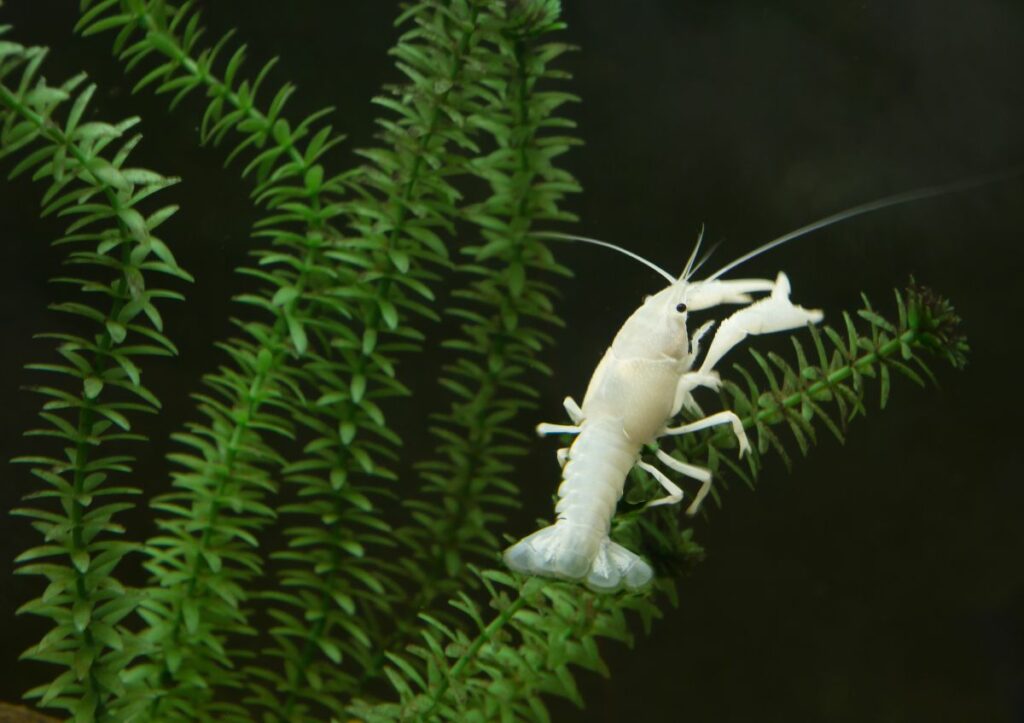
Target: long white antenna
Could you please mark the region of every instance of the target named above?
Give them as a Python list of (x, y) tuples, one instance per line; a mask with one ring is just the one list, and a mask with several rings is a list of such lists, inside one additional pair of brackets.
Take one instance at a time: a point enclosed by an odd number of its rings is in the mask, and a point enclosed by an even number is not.
[(701, 259), (696, 262), (684, 278), (684, 280), (687, 280), (698, 272), (709, 259), (721, 244), (723, 242), (719, 241), (705, 252)]
[(702, 224), (694, 247), (690, 256), (680, 277), (680, 279), (687, 280), (693, 271), (693, 266), (703, 240), (705, 230), (705, 226)]
[(632, 258), (642, 263), (658, 273), (671, 283), (675, 283), (677, 279), (669, 273), (654, 263), (639, 255), (626, 249), (611, 243), (591, 238), (555, 232), (541, 231), (536, 231), (529, 234), (535, 237), (542, 238), (549, 238), (567, 241), (573, 241), (587, 243), (612, 249)]
[(825, 227), (864, 214), (901, 204), (966, 190), (1002, 180), (1006, 180), (1021, 175), (1024, 169), (1018, 167), (1010, 171), (966, 179), (943, 185), (927, 187), (895, 194), (861, 204), (822, 218), (779, 237), (760, 246), (724, 266), (709, 276), (704, 280), (711, 281), (769, 250)]

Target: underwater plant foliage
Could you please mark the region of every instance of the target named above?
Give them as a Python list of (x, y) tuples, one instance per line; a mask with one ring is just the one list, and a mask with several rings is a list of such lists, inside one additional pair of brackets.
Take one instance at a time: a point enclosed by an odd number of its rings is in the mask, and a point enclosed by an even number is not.
[[(123, 102), (81, 74), (50, 71), (48, 54), (6, 26), (0, 40), (0, 159), (11, 184), (33, 195), (55, 246), (46, 258), (58, 279), (42, 339), (31, 346), (31, 370), (17, 379), (36, 392), (37, 431), (8, 455), (20, 457), (17, 560), (23, 619), (42, 625), (22, 664), (32, 669), (31, 704), (77, 720), (476, 720), (561, 719), (558, 698), (584, 705), (580, 673), (617, 674), (606, 662), (608, 641), (634, 642), (677, 605), (683, 578), (704, 554), (679, 509), (641, 510), (657, 492), (649, 479), (631, 479), (613, 534), (654, 562), (659, 582), (647, 595), (596, 595), (575, 584), (512, 576), (497, 561), (508, 532), (531, 525), (512, 511), (524, 504), (520, 461), (536, 443), (531, 433), (552, 368), (565, 353), (565, 251), (530, 235), (530, 230), (575, 224), (572, 196), (581, 190), (568, 165), (578, 146), (571, 47), (558, 2), (421, 2), (401, 8), (390, 71), (375, 96), (376, 125), (347, 142), (346, 107), (320, 112), (287, 82), (286, 62), (264, 64), (274, 52), (200, 16), (201, 5), (133, 0), (85, 0), (80, 6), (74, 43), (113, 43), (122, 89), (152, 100), (157, 122), (189, 127), (194, 149), (219, 180), (217, 216), (237, 209), (233, 238), (204, 237), (207, 275), (229, 264), (243, 272), (211, 286), (184, 257), (202, 226), (182, 223), (190, 208), (149, 124), (151, 118), (120, 120), (105, 108)], [(681, 438), (676, 454), (712, 468), (720, 491), (752, 483), (772, 457), (797, 471), (813, 445), (846, 434), (888, 401), (899, 380), (927, 383), (935, 362), (964, 363), (966, 347), (948, 301), (912, 283), (886, 299), (873, 294), (816, 328), (736, 360), (718, 402), (743, 417), (757, 452), (738, 462), (730, 434), (715, 431)], [(217, 340), (210, 368), (190, 371), (189, 352)], [(550, 513), (529, 501), (530, 515)]]

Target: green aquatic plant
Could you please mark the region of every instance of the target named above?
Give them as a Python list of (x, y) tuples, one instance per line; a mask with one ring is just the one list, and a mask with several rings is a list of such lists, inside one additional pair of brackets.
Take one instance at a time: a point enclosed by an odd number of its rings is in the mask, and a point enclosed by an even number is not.
[[(294, 87), (266, 88), (273, 60), (246, 76), (247, 48), (230, 33), (208, 43), (194, 3), (159, 0), (81, 0), (77, 30), (82, 35), (111, 34), (115, 54), (140, 91), (167, 95), (176, 113), (188, 96), (203, 97), (198, 142), (220, 148), (250, 186), (257, 212), (248, 291), (237, 297), (237, 331), (219, 345), (225, 357), (195, 394), (195, 418), (172, 435), (169, 490), (136, 478), (132, 467), (148, 439), (137, 431), (139, 416), (159, 411), (162, 402), (141, 382), (150, 357), (177, 354), (160, 312), (168, 302), (188, 303), (190, 277), (158, 230), (179, 209), (158, 199), (175, 180), (131, 164), (141, 120), (92, 121), (97, 89), (81, 74), (55, 85), (44, 79), (45, 49), (18, 43), (17, 29), (0, 25), (0, 157), (11, 183), (40, 182), (42, 214), (67, 220), (60, 245), (74, 274), (57, 278), (68, 294), (51, 308), (68, 316), (67, 327), (40, 335), (54, 343), (56, 356), (31, 367), (43, 424), (28, 433), (51, 439), (51, 453), (19, 457), (40, 484), (18, 510), (41, 537), (17, 558), (18, 573), (39, 578), (39, 594), (20, 609), (49, 621), (50, 631), (23, 656), (52, 666), (53, 675), (26, 694), (38, 707), (59, 710), (74, 720), (479, 720), (548, 719), (545, 696), (562, 695), (582, 704), (571, 666), (608, 673), (598, 648), (601, 637), (630, 642), (634, 618), (647, 628), (675, 598), (675, 581), (702, 553), (677, 509), (641, 509), (655, 493), (647, 479), (634, 479), (612, 534), (653, 561), (659, 580), (646, 595), (596, 595), (574, 584), (512, 576), (497, 564), (506, 512), (519, 503), (513, 463), (529, 444), (529, 418), (558, 318), (555, 280), (568, 272), (533, 230), (575, 220), (562, 203), (580, 188), (559, 161), (578, 141), (569, 118), (560, 13), (557, 0), (424, 0), (402, 10), (393, 58), (405, 81), (380, 93), (377, 145), (360, 150), (361, 166), (332, 169), (330, 149), (344, 140), (327, 122), (331, 109), (294, 119), (287, 110)], [(896, 320), (888, 321), (867, 303), (838, 330), (828, 327), (793, 336), (794, 357), (752, 355), (760, 376), (737, 364), (722, 387), (722, 399), (754, 433), (757, 451), (741, 464), (733, 459), (734, 437), (714, 430), (681, 438), (677, 454), (711, 468), (719, 479), (752, 482), (771, 449), (791, 462), (779, 430), (788, 427), (801, 452), (809, 451), (821, 426), (841, 439), (846, 423), (866, 411), (867, 378), (878, 377), (883, 407), (895, 372), (921, 382), (930, 373), (921, 354), (932, 351), (961, 366), (965, 350), (951, 306), (913, 285), (896, 297)], [(420, 355), (443, 293), (445, 313), (458, 324), (440, 384), (451, 398), (430, 424), (436, 454), (412, 467), (399, 463), (401, 441), (387, 417), (410, 391), (399, 373)], [(148, 538), (125, 521), (132, 509), (147, 507), (158, 532)]]

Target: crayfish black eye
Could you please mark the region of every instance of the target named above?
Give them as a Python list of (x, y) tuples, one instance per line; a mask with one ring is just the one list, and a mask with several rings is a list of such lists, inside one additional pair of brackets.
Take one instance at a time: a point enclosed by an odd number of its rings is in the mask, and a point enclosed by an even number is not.
[(681, 313), (685, 313), (687, 310), (687, 305), (684, 303), (680, 303), (675, 306), (677, 312)]

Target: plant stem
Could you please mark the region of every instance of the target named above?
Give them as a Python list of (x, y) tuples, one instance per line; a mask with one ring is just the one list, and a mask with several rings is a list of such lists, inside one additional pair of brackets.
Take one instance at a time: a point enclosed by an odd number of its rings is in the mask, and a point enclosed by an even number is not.
[[(242, 111), (248, 120), (258, 124), (269, 132), (271, 125), (270, 119), (253, 105), (246, 103), (217, 76), (194, 61), (182, 48), (176, 36), (165, 29), (163, 25), (147, 11), (150, 6), (146, 4), (140, 4), (140, 9), (134, 12), (135, 18), (146, 33), (159, 36), (162, 42), (152, 44), (159, 52), (163, 52), (166, 57), (175, 61), (191, 75), (199, 80), (209, 88), (208, 95), (222, 97), (237, 109)], [(302, 154), (294, 145), (295, 140), (289, 136), (286, 142), (277, 144), (284, 147), (292, 160), (306, 169), (307, 165)], [(235, 122), (236, 127), (244, 121)]]
[(849, 378), (857, 370), (870, 367), (879, 361), (891, 355), (905, 345), (913, 345), (919, 340), (920, 330), (916, 328), (910, 328), (898, 337), (892, 339), (876, 349), (827, 375), (825, 379), (817, 381), (802, 391), (790, 395), (777, 404), (775, 408), (769, 408), (762, 410), (755, 415), (745, 417), (741, 420), (745, 428), (751, 427), (774, 414), (777, 409), (782, 407), (789, 408), (796, 406), (807, 396), (812, 396), (831, 387), (835, 384)]
[(419, 720), (427, 722), (450, 687), (452, 680), (458, 678), (484, 645), (506, 624), (510, 621), (519, 610), (524, 607), (527, 601), (525, 596), (521, 592), (518, 597), (512, 601), (487, 625), (459, 658), (431, 696), (429, 708), (420, 716)]
[[(82, 520), (84, 509), (81, 499), (84, 495), (85, 470), (88, 463), (89, 444), (86, 439), (90, 436), (94, 417), (94, 401), (83, 392), (83, 402), (78, 411), (77, 429), (78, 435), (74, 456), (73, 496), (70, 509), (71, 531), (71, 546), (69, 557), (73, 558), (77, 551), (87, 551), (82, 535)], [(51, 145), (65, 148), (76, 160), (81, 168), (92, 180), (92, 185), (102, 188), (110, 207), (117, 213), (120, 209), (120, 202), (116, 193), (89, 168), (88, 160), (79, 148), (52, 119), (40, 115), (26, 106), (4, 85), (0, 83), (0, 102), (33, 124)], [(105, 328), (98, 336), (97, 350), (89, 367), (97, 378), (102, 378), (106, 365), (108, 351), (112, 348), (113, 340), (109, 331)], [(93, 715), (101, 721), (105, 715), (105, 697), (103, 689), (90, 665), (89, 678), (89, 689), (96, 703)], [(115, 299), (106, 318), (116, 319), (124, 305), (127, 282), (122, 274), (113, 284)], [(76, 564), (71, 564), (75, 574), (75, 593), (79, 600), (87, 599), (86, 572), (80, 571)], [(81, 634), (87, 649), (95, 649), (96, 640), (87, 626)], [(117, 218), (118, 231), (122, 239), (127, 240), (133, 237), (122, 219)], [(121, 267), (127, 267), (130, 261), (130, 244), (123, 243), (121, 255)]]

